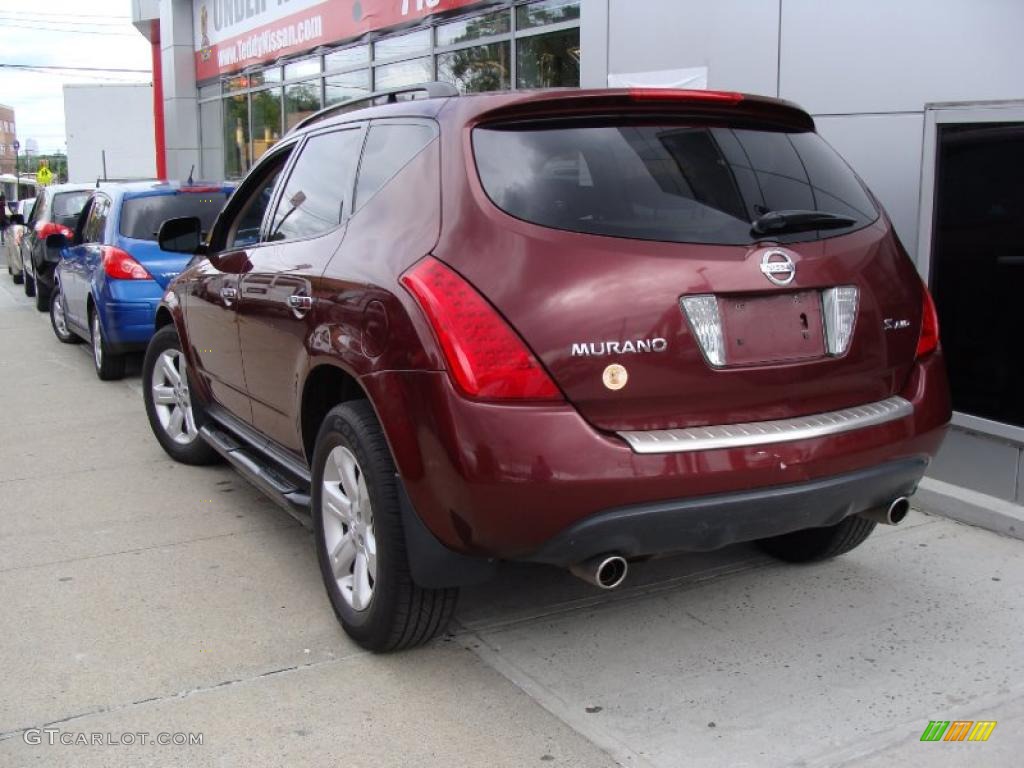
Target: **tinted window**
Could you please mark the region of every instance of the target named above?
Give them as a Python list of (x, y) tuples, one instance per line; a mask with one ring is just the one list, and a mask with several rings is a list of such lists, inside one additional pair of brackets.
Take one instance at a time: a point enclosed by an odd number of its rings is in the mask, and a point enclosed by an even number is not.
[(142, 240), (155, 241), (161, 224), (168, 219), (184, 217), (199, 217), (204, 235), (209, 232), (217, 215), (226, 201), (225, 192), (215, 192), (192, 192), (131, 198), (123, 202), (119, 226), (120, 234), (126, 237)]
[[(52, 216), (54, 220), (72, 227), (90, 195), (88, 190), (82, 191), (58, 193), (54, 196)], [(71, 223), (66, 223), (69, 218)]]
[(854, 225), (820, 232), (793, 232), (772, 237), (783, 242), (798, 242), (847, 233), (873, 222), (879, 215), (862, 185), (841, 158), (816, 134), (675, 125), (613, 124), (588, 127), (484, 128), (474, 130), (474, 146), (481, 182), (494, 203), (515, 217), (553, 228), (602, 235), (675, 242), (748, 244), (758, 240), (751, 233), (751, 223), (767, 211), (798, 210), (822, 211), (853, 218)]
[[(244, 247), (256, 244), (259, 240), (260, 230), (279, 178), (291, 151), (291, 146), (267, 161), (267, 165), (246, 182), (239, 190), (237, 200), (243, 200), (240, 210), (233, 204), (231, 214), (234, 217), (226, 236), (225, 247)], [(211, 242), (211, 246), (215, 249), (219, 248), (219, 243)]]
[(356, 209), (360, 208), (382, 187), (420, 152), (434, 137), (434, 130), (428, 125), (400, 124), (396, 125), (379, 125), (371, 127), (364, 151), (362, 163), (360, 167), (356, 196)]
[(305, 238), (322, 234), (338, 226), (347, 213), (355, 166), (358, 159), (362, 136), (362, 130), (350, 129), (312, 136), (302, 149), (289, 177), (272, 222), (269, 239), (278, 240)]
[(102, 243), (110, 204), (108, 199), (97, 196), (92, 200), (82, 231), (82, 243)]

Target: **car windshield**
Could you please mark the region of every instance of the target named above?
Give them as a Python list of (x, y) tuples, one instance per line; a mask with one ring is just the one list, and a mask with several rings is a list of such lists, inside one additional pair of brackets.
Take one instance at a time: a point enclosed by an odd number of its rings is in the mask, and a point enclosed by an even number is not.
[[(552, 228), (592, 234), (671, 242), (748, 245), (764, 236), (753, 225), (768, 213), (802, 214), (803, 226), (778, 226), (773, 241), (800, 242), (848, 233), (874, 222), (879, 213), (861, 182), (834, 150), (815, 133), (651, 123), (612, 122), (561, 125), (543, 121), (532, 125), (478, 127), (472, 136), (479, 174), (487, 194), (498, 207), (518, 218)], [(806, 223), (827, 222), (818, 229)]]
[(122, 236), (139, 240), (156, 241), (160, 225), (169, 219), (185, 217), (199, 217), (203, 234), (208, 233), (226, 200), (227, 194), (221, 190), (213, 191), (152, 195), (127, 199), (123, 204), (120, 222), (120, 232)]

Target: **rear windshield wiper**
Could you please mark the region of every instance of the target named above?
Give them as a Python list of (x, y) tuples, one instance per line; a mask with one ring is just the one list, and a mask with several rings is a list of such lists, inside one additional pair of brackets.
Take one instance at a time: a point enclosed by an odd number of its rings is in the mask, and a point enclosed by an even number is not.
[(774, 233), (806, 231), (820, 229), (834, 229), (847, 227), (855, 224), (856, 220), (847, 216), (821, 211), (799, 210), (783, 210), (781, 211), (770, 211), (762, 215), (752, 222), (751, 232), (755, 235), (765, 235)]

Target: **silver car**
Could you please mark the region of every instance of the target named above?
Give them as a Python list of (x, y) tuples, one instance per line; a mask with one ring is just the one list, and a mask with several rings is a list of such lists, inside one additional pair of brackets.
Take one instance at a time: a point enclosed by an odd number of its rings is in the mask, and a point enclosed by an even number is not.
[[(11, 223), (3, 233), (3, 250), (8, 272), (16, 284), (22, 283), (24, 278), (21, 248), (23, 237), (27, 227), (23, 224)], [(35, 198), (22, 199), (16, 203), (14, 213), (22, 215), (22, 222), (28, 221), (35, 202)]]

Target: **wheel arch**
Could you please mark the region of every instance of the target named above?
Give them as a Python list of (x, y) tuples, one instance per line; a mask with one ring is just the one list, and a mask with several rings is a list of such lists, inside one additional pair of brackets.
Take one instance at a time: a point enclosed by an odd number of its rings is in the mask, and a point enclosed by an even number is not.
[(303, 449), (307, 461), (311, 462), (319, 429), (327, 413), (334, 407), (343, 403), (356, 400), (370, 400), (369, 395), (353, 374), (341, 366), (331, 361), (325, 361), (310, 369), (303, 384), (300, 405), (299, 424)]

